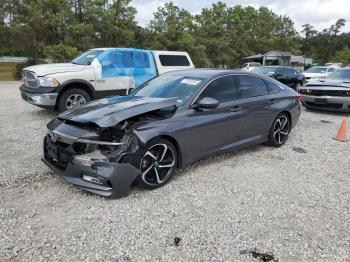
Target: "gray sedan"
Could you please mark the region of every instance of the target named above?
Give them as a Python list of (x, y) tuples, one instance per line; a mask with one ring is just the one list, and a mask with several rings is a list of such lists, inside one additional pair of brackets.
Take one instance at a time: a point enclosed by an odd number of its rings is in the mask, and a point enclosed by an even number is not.
[(300, 95), (288, 87), (268, 77), (231, 70), (221, 70), (195, 69), (191, 70), (169, 72), (150, 81), (135, 90), (128, 96), (112, 97), (92, 102), (62, 114), (48, 124), (49, 131), (44, 140), (44, 162), (54, 171), (68, 182), (88, 191), (107, 197), (120, 197), (126, 194), (134, 181), (146, 188), (157, 188), (168, 182), (177, 168), (183, 167), (197, 160), (245, 146), (264, 143), (277, 147), (284, 144), (291, 130), (297, 123), (301, 112)]
[(350, 68), (343, 68), (337, 70), (332, 74), (328, 78), (320, 80), (312, 81), (308, 83), (303, 87), (299, 87), (298, 91), (302, 96), (302, 103), (306, 108), (323, 110), (334, 111), (346, 112), (350, 112)]

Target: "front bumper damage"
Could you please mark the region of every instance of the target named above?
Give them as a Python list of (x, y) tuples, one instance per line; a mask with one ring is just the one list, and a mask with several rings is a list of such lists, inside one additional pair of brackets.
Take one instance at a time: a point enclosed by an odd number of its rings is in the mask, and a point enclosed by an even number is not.
[[(126, 196), (129, 192), (131, 185), (140, 173), (140, 170), (128, 163), (111, 163), (95, 162), (92, 166), (88, 166), (80, 164), (68, 164), (65, 170), (57, 168), (49, 159), (44, 156), (42, 160), (45, 164), (68, 183), (72, 184), (86, 191), (106, 197), (119, 198)], [(96, 179), (103, 184), (92, 183), (82, 177), (91, 177)]]
[(86, 191), (106, 197), (116, 198), (120, 198), (127, 195), (134, 180), (140, 175), (140, 170), (129, 163), (109, 162), (105, 162), (101, 160), (86, 159), (82, 161), (81, 158), (82, 155), (76, 155), (71, 145), (63, 143), (72, 138), (72, 136), (64, 137), (58, 141), (53, 142), (50, 134), (44, 137), (43, 148), (44, 155), (42, 160), (46, 165), (67, 182), (76, 186)]
[[(123, 97), (116, 97), (109, 99), (99, 100), (82, 107), (63, 113), (47, 124), (48, 132), (44, 139), (43, 148), (44, 153), (43, 162), (66, 181), (84, 190), (106, 197), (119, 198), (127, 195), (133, 182), (141, 173), (140, 168), (139, 149), (144, 146), (146, 142), (140, 134), (140, 127), (148, 123), (165, 119), (172, 116), (175, 111), (174, 99)], [(143, 132), (147, 133), (147, 128)]]
[[(76, 186), (86, 191), (106, 197), (119, 198), (127, 195), (133, 182), (140, 174), (139, 169), (129, 163), (122, 160), (137, 150), (138, 146), (130, 142), (136, 139), (131, 133), (125, 134), (121, 143), (117, 143), (113, 148), (118, 148), (110, 154), (102, 154), (102, 149), (100, 149), (100, 143), (109, 143), (96, 140), (91, 140), (91, 138), (96, 138), (97, 133), (92, 129), (88, 130), (77, 126), (70, 125), (56, 119), (49, 123), (49, 130), (43, 141), (43, 156), (42, 160), (46, 165), (67, 182)], [(62, 132), (62, 130), (69, 131), (71, 135)]]

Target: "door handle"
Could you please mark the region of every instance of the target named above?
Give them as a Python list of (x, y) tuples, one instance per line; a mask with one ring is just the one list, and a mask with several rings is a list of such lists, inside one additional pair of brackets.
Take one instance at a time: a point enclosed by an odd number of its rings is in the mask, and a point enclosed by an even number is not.
[(233, 112), (237, 112), (242, 110), (242, 107), (236, 106), (235, 106), (228, 111)]
[(267, 102), (269, 104), (273, 104), (277, 102), (277, 99), (272, 99)]

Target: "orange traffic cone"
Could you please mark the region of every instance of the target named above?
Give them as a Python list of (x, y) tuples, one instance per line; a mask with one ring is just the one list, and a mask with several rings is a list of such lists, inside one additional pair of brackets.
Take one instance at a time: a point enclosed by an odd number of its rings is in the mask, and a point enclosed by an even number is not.
[(339, 141), (346, 142), (344, 141), (348, 141), (347, 136), (347, 121), (345, 117), (344, 116), (342, 121), (336, 137), (335, 139)]

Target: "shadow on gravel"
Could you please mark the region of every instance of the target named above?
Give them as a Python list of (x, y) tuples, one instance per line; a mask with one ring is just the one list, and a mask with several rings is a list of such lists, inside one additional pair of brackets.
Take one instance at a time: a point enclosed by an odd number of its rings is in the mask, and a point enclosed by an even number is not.
[(336, 112), (324, 110), (321, 110), (306, 108), (304, 106), (304, 110), (308, 112), (320, 115), (324, 115), (341, 116), (350, 116), (350, 112)]
[(58, 112), (56, 111), (52, 111), (39, 108), (35, 109), (37, 110), (29, 111), (28, 111), (25, 113), (32, 115), (30, 116), (34, 116), (35, 119), (40, 120), (44, 120), (51, 119), (57, 116), (58, 114)]
[[(181, 177), (183, 173), (184, 174), (188, 172), (192, 172), (199, 167), (204, 168), (213, 164), (219, 164), (229, 159), (250, 154), (254, 152), (258, 152), (264, 149), (265, 148), (269, 148), (269, 147), (262, 145), (254, 145), (256, 146), (251, 146), (246, 148), (238, 149), (225, 153), (217, 154), (205, 159), (196, 161), (191, 164), (190, 165), (178, 170), (176, 174), (178, 175), (174, 176), (175, 181), (179, 176)], [(270, 150), (274, 150), (277, 148), (270, 148)]]

